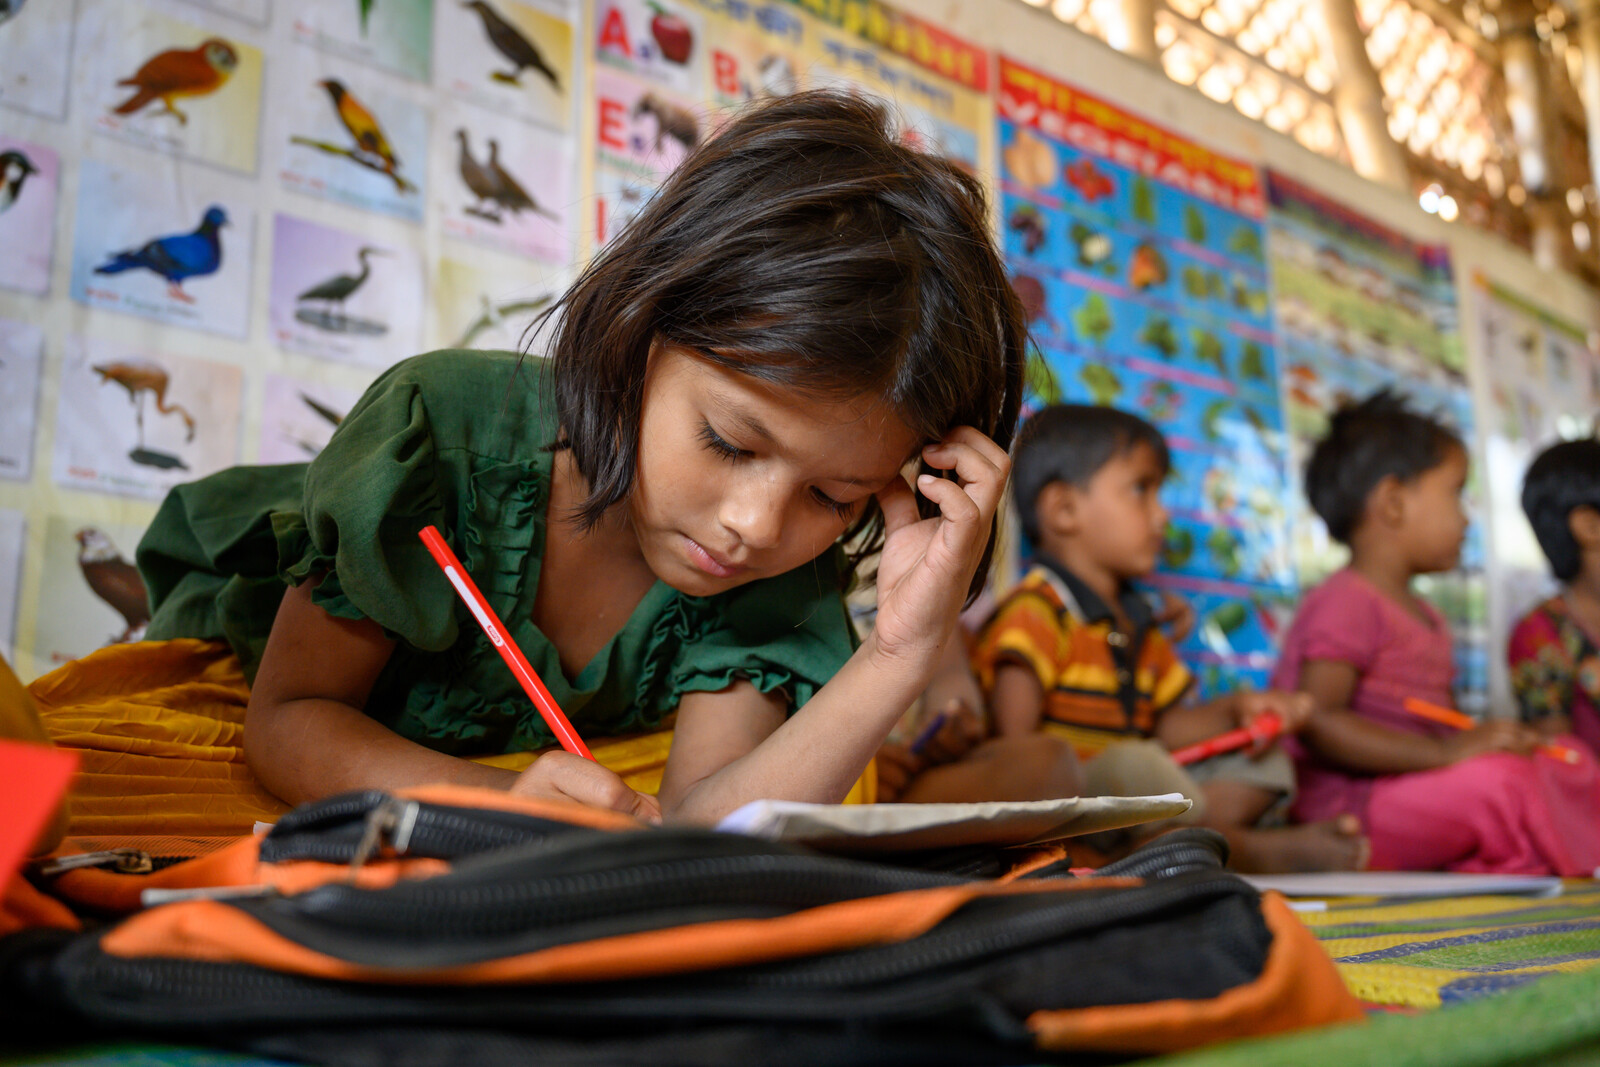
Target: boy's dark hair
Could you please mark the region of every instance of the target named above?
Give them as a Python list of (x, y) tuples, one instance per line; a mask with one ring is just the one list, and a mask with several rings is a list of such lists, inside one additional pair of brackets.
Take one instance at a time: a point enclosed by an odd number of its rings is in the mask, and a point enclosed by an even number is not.
[(1125, 454), (1140, 444), (1148, 445), (1155, 453), (1164, 475), (1170, 471), (1170, 453), (1163, 435), (1155, 426), (1135, 414), (1114, 408), (1092, 405), (1056, 404), (1043, 408), (1028, 418), (1019, 431), (1013, 457), (1012, 490), (1023, 530), (1029, 541), (1038, 546), (1040, 535), (1036, 503), (1045, 487), (1056, 481), (1082, 488), (1114, 457)]
[(1444, 462), (1452, 450), (1465, 448), (1458, 434), (1438, 418), (1412, 409), (1406, 395), (1383, 388), (1357, 403), (1341, 405), (1332, 416), (1327, 434), (1316, 444), (1305, 469), (1305, 490), (1312, 509), (1323, 519), (1333, 539), (1348, 544), (1362, 518), (1369, 495), (1384, 478), (1392, 476), (1406, 483)]
[[(562, 441), (591, 489), (576, 518), (590, 526), (633, 490), (646, 365), (653, 341), (680, 344), (725, 367), (822, 399), (880, 394), (920, 440), (934, 442), (957, 425), (971, 425), (1007, 448), (1016, 427), (1025, 357), (1025, 322), (990, 233), (986, 197), (980, 184), (952, 163), (902, 145), (883, 103), (840, 92), (810, 91), (751, 105), (685, 159), (632, 222), (606, 246), (547, 315), (558, 312), (551, 350)], [(884, 520), (874, 501), (846, 534), (854, 566), (882, 546)], [(994, 544), (994, 528), (971, 590), (974, 597), (985, 580)], [(924, 517), (938, 511), (918, 495)]]
[(1600, 441), (1592, 437), (1558, 443), (1544, 450), (1530, 465), (1525, 476), (1521, 497), (1522, 507), (1556, 578), (1564, 582), (1577, 578), (1581, 563), (1580, 549), (1571, 532), (1569, 522), (1572, 511), (1585, 506), (1600, 512)]

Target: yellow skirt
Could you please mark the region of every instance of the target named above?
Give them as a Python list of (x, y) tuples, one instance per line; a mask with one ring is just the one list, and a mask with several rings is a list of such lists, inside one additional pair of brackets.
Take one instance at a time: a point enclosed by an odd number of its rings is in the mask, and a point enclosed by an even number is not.
[[(69, 834), (74, 837), (182, 836), (215, 837), (249, 834), (256, 821), (274, 821), (289, 808), (258, 784), (245, 762), (242, 731), (249, 689), (229, 646), (219, 642), (181, 639), (109, 646), (37, 679), (29, 688), (47, 733), (56, 744), (79, 752), (81, 766), (72, 787)], [(640, 792), (656, 793), (671, 745), (671, 729), (644, 734), (599, 740), (591, 747), (596, 758)], [(482, 757), (477, 762), (513, 770), (526, 769), (541, 753), (523, 752)], [(875, 767), (870, 764), (845, 803), (869, 803), (876, 794)]]

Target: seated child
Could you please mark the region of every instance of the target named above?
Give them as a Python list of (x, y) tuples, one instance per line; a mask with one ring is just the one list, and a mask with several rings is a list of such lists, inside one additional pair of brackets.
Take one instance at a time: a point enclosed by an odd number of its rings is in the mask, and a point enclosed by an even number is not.
[(1468, 522), (1459, 497), (1468, 473), (1468, 455), (1459, 437), (1436, 419), (1409, 409), (1401, 397), (1382, 391), (1333, 415), (1327, 436), (1315, 447), (1305, 473), (1306, 495), (1332, 537), (1350, 547), (1350, 564), (1307, 595), (1286, 637), (1274, 683), (1313, 695), (1317, 707), (1299, 739), (1297, 815), (1310, 820), (1355, 814), (1370, 838), (1374, 869), (1588, 875), (1600, 861), (1600, 787), (1592, 761), (1579, 768), (1531, 753), (1541, 738), (1534, 729), (1514, 721), (1496, 720), (1463, 732), (1411, 714), (1403, 706), (1409, 696), (1447, 707), (1453, 703), (1453, 645), (1446, 621), (1411, 589), (1414, 577), (1455, 567)]
[[(946, 161), (905, 147), (881, 103), (818, 90), (749, 106), (688, 157), (558, 303), (548, 359), (459, 350), (404, 360), (376, 380), (310, 465), (236, 468), (172, 491), (140, 547), (137, 559), (153, 599), (148, 637), (226, 639), (252, 681), (242, 743), (254, 776), (277, 796), (295, 803), (341, 791), (443, 781), (572, 796), (648, 816), (710, 823), (752, 799), (844, 800), (899, 717), (929, 681), (966, 600), (985, 583), (1023, 380), (1025, 324), (993, 241), (982, 186)], [(674, 728), (657, 798), (637, 793), (607, 769), (554, 752), (519, 774), (462, 758), (539, 750), (553, 738), (416, 535), (428, 523), (441, 529), (582, 736), (600, 738)], [(841, 596), (858, 562), (878, 549), (876, 628), (855, 642)]]
[(1559, 443), (1542, 452), (1529, 467), (1522, 491), (1522, 506), (1557, 579), (1564, 585), (1561, 593), (1534, 608), (1513, 628), (1508, 651), (1512, 683), (1524, 720), (1549, 738), (1570, 732), (1594, 753), (1600, 753), (1600, 440), (1592, 438)]
[(1310, 701), (1296, 694), (1236, 692), (1203, 704), (1186, 703), (1194, 678), (1155, 624), (1151, 607), (1129, 583), (1153, 572), (1169, 520), (1158, 494), (1171, 466), (1166, 442), (1156, 428), (1135, 415), (1103, 407), (1059, 405), (1035, 413), (1020, 431), (1014, 457), (1014, 493), (1025, 533), (1037, 551), (1036, 564), (1001, 604), (979, 638), (974, 661), (1000, 737), (1033, 735), (1041, 730), (1066, 738), (1086, 758), (1087, 793), (1116, 795), (1181, 790), (1196, 800), (1199, 821), (1228, 836), (1237, 868), (1254, 871), (1349, 869), (1362, 865), (1364, 844), (1351, 822), (1259, 829), (1264, 816), (1285, 806), (1295, 787), (1291, 763), (1278, 746), (1208, 759), (1185, 774), (1166, 754), (1275, 712), (1292, 732), (1308, 718)]

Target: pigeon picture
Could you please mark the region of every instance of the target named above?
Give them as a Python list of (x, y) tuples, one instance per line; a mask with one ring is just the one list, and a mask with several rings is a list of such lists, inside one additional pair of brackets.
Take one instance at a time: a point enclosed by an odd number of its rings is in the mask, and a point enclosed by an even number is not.
[(220, 268), (224, 259), (219, 230), (229, 223), (225, 211), (219, 206), (213, 205), (206, 210), (198, 227), (193, 232), (156, 238), (139, 248), (118, 252), (94, 270), (96, 274), (111, 275), (138, 269), (148, 270), (167, 280), (169, 297), (186, 303), (194, 302), (181, 286), (185, 280), (215, 274)]

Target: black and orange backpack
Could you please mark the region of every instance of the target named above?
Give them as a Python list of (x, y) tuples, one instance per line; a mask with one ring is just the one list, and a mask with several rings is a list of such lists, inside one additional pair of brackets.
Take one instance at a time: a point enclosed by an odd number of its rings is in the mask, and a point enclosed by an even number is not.
[(136, 873), (80, 868), (49, 877), (53, 893), (104, 915), (139, 909), (85, 933), (35, 928), (0, 939), (0, 1010), (10, 1031), (176, 1040), (307, 1062), (353, 1065), (859, 1063), (1001, 1064), (1129, 1057), (1361, 1018), (1329, 959), (1283, 901), (1224, 871), (1222, 838), (1206, 831), (1178, 830), (1091, 877), (1074, 874), (1067, 859), (1045, 856), (1001, 879), (846, 857), (706, 829), (646, 827), (620, 815), (490, 791), (438, 787), (344, 795), (296, 808), (267, 833), (206, 857)]

